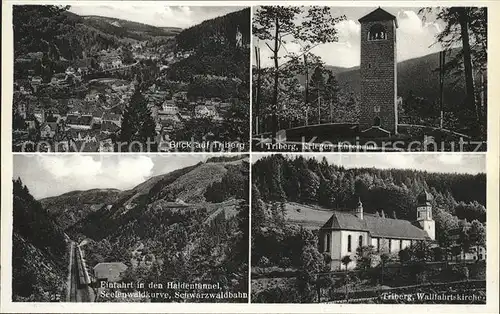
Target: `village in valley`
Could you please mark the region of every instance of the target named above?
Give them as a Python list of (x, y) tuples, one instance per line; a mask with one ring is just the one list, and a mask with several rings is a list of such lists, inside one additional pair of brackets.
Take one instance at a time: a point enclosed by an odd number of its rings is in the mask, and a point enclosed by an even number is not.
[[(119, 147), (118, 142), (125, 141), (121, 131), (124, 124), (124, 115), (134, 93), (140, 92), (139, 99), (146, 103), (147, 108), (142, 108), (152, 120), (135, 119), (147, 125), (153, 125), (147, 139), (157, 144), (151, 151), (169, 150), (158, 143), (176, 141), (230, 140), (243, 143), (248, 129), (241, 123), (243, 130), (232, 139), (224, 138), (225, 122), (226, 116), (235, 117), (234, 108), (248, 111), (248, 96), (238, 97), (225, 92), (223, 88), (245, 84), (242, 79), (231, 74), (221, 75), (215, 71), (207, 71), (201, 66), (192, 71), (186, 71), (183, 67), (190, 67), (196, 57), (196, 47), (181, 48), (176, 36), (183, 32), (180, 28), (158, 28), (133, 22), (110, 19), (99, 17), (78, 17), (76, 27), (98, 21), (106, 24), (97, 31), (97, 43), (90, 47), (83, 47), (81, 54), (67, 58), (57, 42), (47, 43), (48, 48), (41, 45), (40, 51), (34, 51), (33, 45), (16, 52), (14, 63), (13, 126), (13, 151), (98, 152), (108, 152), (128, 150)], [(248, 50), (249, 44), (244, 42), (242, 33), (236, 25), (231, 40), (216, 43), (232, 49)], [(130, 38), (108, 35), (114, 29), (131, 28), (129, 24), (152, 28), (156, 33), (151, 37), (151, 32), (137, 36), (137, 31), (132, 28)], [(218, 91), (205, 93), (198, 92), (211, 89), (204, 84), (218, 85), (223, 85)], [(136, 132), (140, 133), (147, 128), (137, 125)], [(191, 126), (200, 126), (201, 130), (193, 130)], [(141, 139), (131, 138), (145, 143), (143, 134)], [(66, 11), (61, 14), (73, 14)], [(229, 64), (232, 60), (224, 60)]]

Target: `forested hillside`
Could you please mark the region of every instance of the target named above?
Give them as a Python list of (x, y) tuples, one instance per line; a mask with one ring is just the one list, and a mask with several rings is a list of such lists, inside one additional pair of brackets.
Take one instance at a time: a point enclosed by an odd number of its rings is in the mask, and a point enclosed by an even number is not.
[[(347, 169), (330, 163), (324, 158), (320, 160), (303, 156), (289, 157), (281, 155), (272, 155), (257, 160), (252, 169), (252, 302), (316, 302), (325, 291), (347, 294), (350, 289), (377, 289), (388, 286), (393, 287), (429, 282), (463, 280), (457, 268), (447, 271), (433, 272), (424, 264), (429, 261), (448, 261), (476, 245), (484, 246), (486, 239), (486, 175), (435, 173), (411, 170), (360, 168)], [(327, 273), (332, 270), (327, 265), (329, 255), (319, 252), (318, 231), (332, 215), (331, 211), (352, 211), (361, 199), (364, 212), (388, 218), (404, 219), (414, 223), (416, 219), (417, 196), (425, 190), (432, 194), (432, 212), (436, 225), (436, 239), (433, 250), (426, 241), (420, 246), (416, 245), (386, 258), (394, 263), (408, 263), (408, 276), (399, 271), (397, 280), (384, 279), (385, 286), (381, 285), (380, 271), (385, 268), (377, 266), (373, 268), (360, 266), (352, 272), (333, 276), (319, 276), (318, 273)], [(363, 259), (364, 250), (371, 252), (371, 246), (366, 246), (361, 250), (357, 250), (355, 258), (359, 261)], [(477, 278), (484, 278), (484, 264), (475, 263), (475, 267), (483, 270), (474, 273)], [(382, 258), (383, 253), (372, 252), (370, 258)], [(423, 272), (427, 277), (421, 281), (414, 279)], [(331, 300), (332, 294), (323, 297)]]
[(436, 233), (438, 240), (447, 241), (447, 232), (459, 227), (460, 220), (465, 220), (469, 223), (476, 220), (482, 224), (486, 222), (486, 174), (473, 175), (467, 174), (434, 173), (412, 170), (362, 168), (348, 169), (331, 164), (325, 159), (319, 161), (313, 158), (306, 158), (299, 156), (294, 158), (274, 155), (258, 160), (253, 166), (252, 176), (255, 188), (264, 202), (277, 203), (292, 202), (317, 205), (327, 210), (352, 210), (360, 198), (363, 203), (364, 211), (368, 213), (384, 212), (388, 216), (412, 221), (416, 219), (417, 195), (425, 190), (432, 194), (433, 217), (436, 222)]
[[(153, 177), (130, 190), (118, 192), (115, 190), (101, 191), (73, 192), (44, 201), (49, 212), (59, 212), (61, 203), (78, 195), (93, 195), (97, 211), (88, 211), (88, 215), (66, 230), (70, 237), (79, 242), (86, 238), (87, 243), (84, 248), (90, 268), (100, 262), (124, 262), (129, 268), (123, 281), (137, 281), (141, 280), (159, 282), (175, 281), (190, 282), (219, 282), (225, 291), (234, 292), (247, 292), (248, 282), (248, 162), (245, 156), (236, 157), (219, 157), (165, 174)], [(227, 302), (246, 302), (246, 299), (221, 300)], [(90, 199), (80, 206), (85, 209), (92, 204)], [(165, 299), (152, 299), (148, 301), (166, 302)], [(76, 202), (72, 211), (78, 211)], [(202, 301), (210, 302), (219, 301), (211, 299)]]
[(12, 258), (12, 295), (13, 301), (37, 301), (42, 302), (57, 301), (64, 297), (67, 261), (67, 254), (65, 236), (62, 229), (52, 221), (48, 214), (42, 207), (40, 203), (34, 199), (26, 186), (22, 183), (21, 179), (13, 180), (13, 235)]
[(64, 58), (68, 60), (80, 59), (103, 49), (117, 48), (124, 44), (136, 41), (143, 41), (155, 38), (171, 37), (176, 35), (181, 30), (169, 28), (158, 28), (153, 26), (122, 20), (105, 17), (93, 16), (80, 16), (67, 11), (69, 6), (15, 5), (13, 11), (14, 49), (15, 57), (23, 56), (28, 53), (45, 52), (51, 60), (55, 61)]
[(95, 190), (69, 192), (59, 196), (41, 199), (40, 202), (43, 208), (50, 209), (50, 215), (63, 229), (67, 229), (85, 217), (90, 213), (100, 209), (108, 204), (112, 204), (116, 199), (120, 191), (113, 189), (93, 189)]
[[(248, 48), (250, 40), (250, 9), (245, 9), (240, 11), (235, 12), (203, 22), (180, 32), (176, 37), (178, 51), (184, 53), (189, 53), (188, 57), (173, 65), (170, 70), (169, 77), (174, 80), (188, 81), (196, 74), (238, 78), (248, 82), (249, 72), (250, 53)], [(241, 34), (241, 40), (238, 39)]]

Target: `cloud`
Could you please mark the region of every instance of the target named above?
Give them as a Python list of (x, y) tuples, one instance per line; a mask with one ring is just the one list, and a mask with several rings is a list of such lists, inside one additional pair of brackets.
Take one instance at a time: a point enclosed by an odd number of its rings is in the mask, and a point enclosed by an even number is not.
[(79, 5), (71, 6), (70, 11), (79, 15), (96, 15), (110, 17), (137, 22), (155, 26), (170, 27), (177, 27), (186, 28), (200, 23), (205, 20), (211, 19), (231, 12), (237, 11), (242, 9), (242, 7), (228, 6), (224, 7), (204, 6), (164, 6), (154, 3), (146, 5), (128, 5), (125, 3), (111, 4), (99, 6)]
[(193, 165), (211, 156), (199, 154), (191, 156), (192, 155), (181, 155), (59, 155), (16, 155), (14, 159), (13, 178), (20, 177), (27, 186), (35, 198), (40, 198), (58, 195), (71, 191), (101, 188), (113, 188), (123, 190), (130, 189), (145, 181), (153, 176), (165, 174), (178, 169)]
[(151, 158), (147, 156), (104, 156), (74, 155), (56, 156), (37, 156), (35, 161), (33, 158), (18, 159), (15, 165), (15, 171), (29, 187), (35, 197), (41, 197), (57, 195), (74, 190), (85, 190), (97, 188), (108, 188), (129, 189), (144, 181), (152, 175), (152, 171), (154, 164)]
[(37, 160), (41, 169), (47, 172), (55, 178), (74, 177), (78, 178), (85, 177), (92, 177), (98, 175), (101, 171), (102, 163), (93, 159), (92, 156), (81, 156), (73, 155), (67, 158), (62, 158), (55, 156), (49, 156), (46, 158), (38, 158)]
[(127, 185), (129, 186), (137, 183), (143, 181), (151, 175), (154, 164), (151, 158), (146, 156), (137, 156), (130, 158), (120, 158), (117, 165), (115, 170), (112, 166), (111, 169), (107, 170), (109, 176), (113, 176), (112, 172), (116, 172), (117, 178), (123, 185)]
[[(397, 40), (397, 60), (400, 61), (419, 57), (436, 52), (440, 50), (440, 45), (435, 44), (435, 36), (440, 32), (441, 28), (439, 24), (435, 22), (423, 22), (422, 18), (414, 11), (401, 9), (395, 13), (398, 19)], [(335, 27), (338, 33), (338, 42), (334, 43), (323, 44), (315, 48), (312, 52), (320, 56), (326, 64), (335, 66), (348, 67), (358, 66), (360, 62), (360, 50), (361, 28), (357, 19), (367, 13), (356, 8), (347, 8), (343, 11), (348, 18), (338, 23)], [(262, 40), (256, 44), (261, 48), (261, 58), (263, 66), (272, 66), (271, 53)], [(297, 51), (298, 44), (289, 43), (285, 45), (287, 51)], [(281, 56), (285, 55), (285, 49), (282, 49)]]
[(440, 154), (438, 158), (438, 159), (441, 163), (446, 164), (457, 165), (462, 163), (463, 162), (463, 158), (462, 155), (458, 154), (451, 154), (447, 153), (449, 154)]

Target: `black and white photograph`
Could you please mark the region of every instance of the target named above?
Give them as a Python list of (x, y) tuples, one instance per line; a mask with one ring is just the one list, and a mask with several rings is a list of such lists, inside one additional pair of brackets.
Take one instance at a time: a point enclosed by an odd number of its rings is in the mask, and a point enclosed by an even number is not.
[(13, 175), (12, 294), (12, 302), (111, 302), (248, 303), (249, 201), (249, 155), (122, 155), (46, 154), (42, 155), (15, 155)]
[(12, 117), (12, 150), (18, 152), (227, 152), (245, 152), (249, 150), (250, 124), (250, 8), (231, 6), (169, 6), (159, 3), (124, 2), (99, 5), (13, 5), (14, 71)]
[(487, 7), (385, 7), (261, 6), (254, 8), (252, 28), (254, 55), (252, 59), (252, 125), (252, 146), (254, 151), (306, 152), (337, 151), (351, 152), (392, 151), (486, 151), (487, 115)]
[(357, 154), (329, 154), (260, 155), (252, 157), (251, 274), (251, 303), (326, 303), (391, 304), (486, 304), (486, 159), (484, 154)]

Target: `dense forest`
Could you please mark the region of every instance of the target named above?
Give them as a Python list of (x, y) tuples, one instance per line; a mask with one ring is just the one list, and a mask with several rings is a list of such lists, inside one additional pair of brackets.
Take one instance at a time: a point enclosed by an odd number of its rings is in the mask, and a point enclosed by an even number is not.
[(320, 162), (316, 159), (299, 156), (295, 158), (291, 158), (280, 155), (275, 155), (263, 158), (256, 162), (253, 168), (253, 180), (264, 201), (273, 201), (280, 202), (289, 201), (310, 204), (317, 204), (326, 208), (337, 209), (348, 209), (353, 207), (360, 197), (363, 201), (365, 210), (371, 213), (383, 209), (394, 211), (398, 218), (413, 220), (416, 216), (416, 197), (424, 189), (433, 195), (434, 210), (438, 213), (442, 211), (443, 215), (449, 214), (459, 219), (466, 219), (470, 221), (477, 219), (485, 223), (486, 213), (486, 174), (480, 174), (475, 175), (465, 174), (431, 173), (422, 171), (393, 169), (387, 170), (368, 168), (347, 169), (330, 163), (324, 158)]
[(273, 155), (257, 160), (252, 169), (253, 193), (257, 193), (253, 219), (257, 225), (265, 222), (266, 211), (280, 212), (286, 216), (283, 204), (289, 202), (315, 205), (332, 210), (351, 211), (360, 198), (363, 203), (364, 211), (368, 213), (377, 213), (411, 221), (416, 219), (417, 196), (425, 190), (432, 194), (433, 217), (436, 222), (436, 233), (438, 242), (445, 243), (450, 241), (449, 235), (451, 231), (475, 221), (482, 226), (486, 223), (486, 175), (432, 173), (412, 170), (362, 168), (348, 169), (331, 164), (324, 158), (320, 161), (314, 158), (307, 158), (300, 156), (293, 158), (280, 155)]
[(12, 258), (12, 301), (36, 301), (40, 302), (59, 301), (64, 296), (67, 262), (68, 257), (64, 232), (59, 226), (52, 221), (48, 213), (37, 200), (33, 198), (28, 189), (19, 178), (13, 181), (13, 235)]
[[(338, 289), (347, 291), (354, 283), (374, 286), (379, 285), (384, 269), (379, 267), (368, 270), (362, 264), (375, 258), (402, 263), (407, 263), (408, 267), (402, 268), (397, 281), (384, 280), (389, 286), (408, 285), (434, 280), (441, 281), (464, 279), (459, 270), (451, 269), (447, 272), (436, 272), (426, 266), (425, 262), (448, 260), (476, 245), (485, 245), (486, 231), (486, 175), (435, 173), (412, 170), (361, 168), (348, 169), (328, 162), (325, 158), (321, 160), (302, 156), (270, 155), (257, 160), (252, 168), (252, 302), (316, 302), (325, 290), (338, 295)], [(433, 248), (426, 242), (414, 245), (393, 256), (376, 253), (371, 246), (364, 246), (356, 252), (358, 274), (320, 276), (316, 274), (330, 272), (326, 257), (318, 251), (318, 230), (321, 225), (311, 228), (308, 220), (319, 220), (312, 215), (323, 213), (318, 217), (326, 217), (328, 210), (352, 211), (360, 199), (365, 212), (389, 218), (416, 220), (417, 197), (424, 189), (433, 195), (432, 202), (433, 217), (436, 222), (436, 242)], [(301, 215), (301, 221), (290, 218), (292, 211), (301, 211), (308, 209), (308, 215)], [(484, 276), (484, 267), (482, 272), (470, 271), (480, 277)], [(418, 279), (418, 273), (425, 273), (426, 279)], [(451, 236), (459, 231), (458, 241)]]
[[(27, 5), (15, 5), (13, 9), (14, 47), (15, 57), (19, 57), (29, 53), (42, 52), (47, 55), (51, 60), (55, 61), (62, 57), (68, 60), (80, 59), (104, 49), (115, 48), (136, 41), (143, 41), (155, 38), (162, 38), (171, 37), (178, 33), (178, 30), (169, 30), (138, 23), (116, 19), (95, 16), (84, 17), (68, 12), (69, 6)], [(120, 23), (119, 27), (111, 23)]]
[[(218, 76), (234, 78), (238, 78), (248, 83), (249, 72), (250, 52), (248, 47), (250, 42), (250, 28), (249, 24), (250, 16), (250, 8), (205, 21), (182, 31), (176, 37), (177, 47), (177, 51), (183, 53), (189, 53), (188, 57), (173, 65), (169, 71), (169, 77), (173, 80), (188, 81), (197, 74)], [(237, 34), (241, 34), (241, 41), (237, 42)]]

